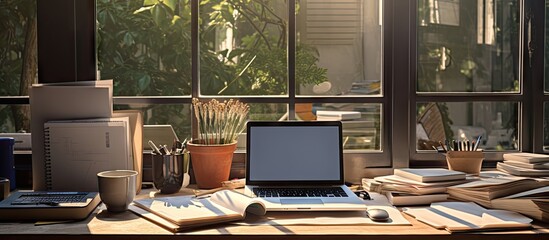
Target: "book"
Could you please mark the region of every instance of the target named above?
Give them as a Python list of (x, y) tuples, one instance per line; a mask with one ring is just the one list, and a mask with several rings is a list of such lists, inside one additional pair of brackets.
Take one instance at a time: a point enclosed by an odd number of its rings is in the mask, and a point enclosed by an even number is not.
[(525, 215), (545, 222), (549, 222), (549, 186), (545, 186), (504, 197), (495, 199), (492, 200), (491, 204), (493, 208), (500, 209), (508, 210), (518, 212)]
[(385, 193), (390, 203), (395, 206), (402, 206), (421, 205), (425, 205), (430, 204), (436, 202), (446, 201), (449, 195), (444, 193), (430, 194), (418, 195), (396, 192), (391, 191)]
[(414, 180), (420, 182), (435, 182), (442, 181), (461, 180), (466, 179), (466, 174), (462, 172), (449, 170), (442, 168), (419, 168), (415, 169), (411, 168), (403, 168), (399, 169), (394, 169), (394, 175)]
[(549, 169), (536, 169), (524, 168), (516, 166), (502, 162), (498, 162), (496, 168), (498, 169), (516, 176), (527, 176), (536, 177), (549, 176)]
[(506, 161), (515, 161), (529, 163), (542, 163), (549, 162), (549, 155), (522, 152), (520, 153), (504, 153), (502, 158)]
[(504, 163), (509, 165), (518, 167), (522, 168), (533, 169), (538, 169), (542, 170), (545, 169), (549, 169), (549, 163), (528, 163), (516, 161), (504, 161)]
[[(388, 182), (384, 182), (385, 176), (377, 177), (377, 179), (365, 179), (367, 178), (362, 179), (362, 188), (368, 191), (381, 192), (390, 192), (388, 191), (396, 192), (400, 192), (415, 195), (420, 195), (442, 193), (446, 193), (446, 186), (423, 186), (411, 183), (412, 184), (398, 183)], [(459, 183), (463, 183), (461, 180)]]
[(137, 110), (118, 110), (113, 112), (113, 117), (128, 117), (129, 123), (131, 143), (131, 147), (133, 160), (134, 170), (138, 171), (138, 176), (136, 177), (137, 183), (136, 193), (140, 193), (142, 185), (143, 165), (143, 152), (144, 148), (143, 143), (143, 116), (141, 111)]
[(537, 179), (503, 175), (480, 179), (479, 180), (466, 183), (455, 186), (449, 187), (447, 191), (450, 195), (450, 198), (458, 200), (477, 203), (485, 207), (491, 207), (491, 200), (502, 197), (544, 186), (546, 184), (539, 182)]
[(422, 182), (395, 175), (387, 175), (385, 176), (379, 176), (374, 178), (374, 180), (384, 183), (388, 183), (413, 186), (420, 188), (445, 187), (458, 185), (464, 183), (472, 181), (479, 179), (475, 177), (466, 177), (465, 179), (457, 180), (446, 181), (432, 182)]
[(257, 215), (264, 215), (266, 211), (264, 204), (257, 199), (251, 198), (241, 193), (230, 190), (224, 190), (213, 193), (210, 197), (180, 196), (175, 196), (155, 198), (150, 198), (134, 200), (133, 204), (141, 209), (130, 209), (139, 215), (173, 232), (178, 232), (184, 230), (201, 226), (216, 224), (244, 219), (247, 212)]
[(108, 170), (136, 170), (132, 155), (129, 122), (128, 116), (119, 118), (108, 118), (73, 120), (55, 121), (49, 121), (44, 124), (45, 152), (45, 166), (46, 172), (45, 177), (46, 189), (50, 191), (83, 191), (98, 192), (97, 173)]
[(337, 121), (350, 120), (357, 119), (361, 118), (361, 113), (357, 111), (333, 111), (319, 110), (317, 111), (316, 112), (317, 120), (322, 121)]
[(530, 228), (532, 219), (511, 211), (501, 210), (492, 210), (486, 209), (474, 203), (468, 202), (441, 202), (439, 203), (432, 203), (430, 207), (410, 208), (404, 208), (403, 212), (415, 218), (420, 221), (438, 229), (444, 229), (450, 232), (459, 232), (485, 230), (510, 229), (525, 228)]
[(112, 101), (113, 84), (112, 80), (104, 80), (100, 81), (84, 81), (49, 84), (33, 84), (29, 91), (29, 98), (31, 115), (32, 149), (32, 172), (33, 190), (46, 190), (45, 173), (46, 175), (44, 148), (44, 123), (50, 120), (83, 119), (90, 118), (103, 118), (112, 116), (113, 99)]

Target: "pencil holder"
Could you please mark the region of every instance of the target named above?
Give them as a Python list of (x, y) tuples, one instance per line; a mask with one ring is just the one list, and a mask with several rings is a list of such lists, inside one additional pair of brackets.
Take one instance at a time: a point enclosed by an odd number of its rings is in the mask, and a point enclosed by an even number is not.
[(449, 169), (451, 170), (463, 172), (469, 174), (478, 175), (480, 172), (484, 158), (483, 152), (479, 151), (448, 151), (446, 155), (447, 164)]
[(177, 192), (183, 187), (188, 186), (190, 179), (188, 172), (189, 158), (187, 153), (183, 154), (167, 155), (159, 155), (152, 153), (153, 173), (153, 179), (154, 187), (161, 191), (159, 193), (168, 194)]

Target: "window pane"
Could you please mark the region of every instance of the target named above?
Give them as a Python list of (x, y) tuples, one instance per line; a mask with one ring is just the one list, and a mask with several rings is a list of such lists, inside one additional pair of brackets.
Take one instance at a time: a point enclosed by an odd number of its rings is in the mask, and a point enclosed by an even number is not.
[(240, 0), (236, 1), (214, 0), (210, 1), (201, 1), (200, 10), (200, 93), (206, 95), (287, 95), (287, 40), (288, 28), (287, 1)]
[[(29, 86), (37, 81), (37, 36), (36, 13), (36, 0), (23, 0), (21, 1), (0, 1), (0, 96), (27, 96)], [(0, 121), (4, 121), (3, 117)]]
[(518, 149), (518, 102), (441, 102), (437, 103), (417, 103), (416, 132), (417, 145), (415, 149), (422, 150), (433, 150), (432, 146), (438, 146), (440, 141), (462, 140), (476, 141), (479, 136), (481, 136), (479, 148), (485, 150), (493, 150), (497, 151), (506, 150), (514, 150)]
[[(190, 5), (188, 1), (119, 1), (97, 0), (97, 42), (98, 64), (101, 79), (114, 79), (114, 96), (167, 96), (190, 95), (191, 72)], [(155, 2), (151, 5), (146, 3), (150, 2)]]
[(14, 105), (0, 105), (0, 133), (6, 133), (25, 132), (30, 133), (30, 105), (18, 105), (12, 104)]
[(519, 0), (502, 1), (484, 0), (469, 1), (449, 0), (419, 0), (418, 5), (418, 20), (417, 45), (418, 57), (417, 76), (418, 80), (417, 91), (422, 92), (516, 92), (520, 91), (519, 86), (519, 9)]
[(353, 0), (349, 1), (329, 0), (327, 1), (298, 1), (296, 20), (297, 26), (296, 80), (297, 84), (296, 89), (297, 94), (306, 95), (376, 95), (381, 94), (382, 46), (382, 0)]
[[(341, 120), (343, 125), (343, 141), (344, 149), (367, 150), (378, 151), (382, 149), (381, 142), (382, 135), (381, 112), (381, 104), (368, 104), (346, 103), (325, 103), (321, 104), (313, 103), (304, 103), (300, 104), (296, 104), (296, 118), (304, 121)], [(342, 113), (343, 111), (345, 116), (343, 119), (334, 116)]]

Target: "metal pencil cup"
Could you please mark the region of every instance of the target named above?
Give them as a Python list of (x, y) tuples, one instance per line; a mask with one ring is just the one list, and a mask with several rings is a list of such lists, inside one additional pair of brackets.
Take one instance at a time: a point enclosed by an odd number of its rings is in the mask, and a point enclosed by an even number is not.
[(478, 175), (482, 167), (482, 163), (484, 159), (484, 154), (480, 151), (448, 151), (446, 156), (448, 167), (451, 170), (463, 172), (469, 174)]
[(188, 167), (189, 163), (188, 158), (188, 154), (164, 155), (153, 154), (152, 153), (153, 173), (153, 181), (154, 185), (161, 193), (166, 194), (175, 193), (179, 191), (182, 187), (186, 187), (189, 183), (190, 177), (188, 173)]

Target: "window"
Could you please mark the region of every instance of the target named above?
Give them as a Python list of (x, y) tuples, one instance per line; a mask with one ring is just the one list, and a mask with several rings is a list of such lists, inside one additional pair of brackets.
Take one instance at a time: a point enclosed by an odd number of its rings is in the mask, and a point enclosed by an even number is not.
[(36, 37), (37, 33), (36, 16), (36, 0), (14, 1), (0, 1), (0, 92), (0, 96), (6, 96), (4, 102), (10, 104), (0, 104), (0, 132), (12, 132), (23, 131), (30, 132), (29, 106), (21, 104), (27, 99), (16, 96), (28, 96), (28, 90), (26, 86), (36, 82), (37, 70), (37, 46)]
[[(360, 118), (344, 122), (346, 175), (355, 182), (365, 175), (390, 173), (392, 167), (404, 167), (410, 164), (425, 164), (422, 160), (443, 160), (431, 149), (441, 141), (482, 136), (482, 146), (489, 159), (500, 159), (503, 151), (541, 151), (549, 142), (547, 126), (549, 98), (544, 58), (546, 23), (541, 19), (547, 6), (544, 1), (521, 0), (426, 0), (414, 1), (380, 0), (348, 0), (230, 1), (220, 0), (204, 1), (190, 0), (174, 1), (82, 0), (70, 8), (59, 8), (64, 1), (38, 2), (39, 12), (72, 18), (78, 28), (73, 33), (70, 28), (38, 24), (44, 34), (59, 34), (67, 31), (70, 37), (57, 37), (54, 42), (70, 49), (61, 56), (50, 52), (38, 57), (41, 63), (50, 63), (41, 73), (68, 75), (68, 79), (89, 79), (81, 75), (115, 80), (115, 109), (139, 109), (144, 112), (146, 124), (172, 124), (181, 138), (193, 135), (191, 98), (216, 99), (237, 98), (251, 105), (250, 120), (315, 120), (317, 111), (358, 111)], [(23, 33), (31, 6), (14, 6), (35, 1), (2, 1), (0, 40), (0, 64), (0, 107), (1, 131), (11, 132), (19, 130), (10, 109), (29, 104), (26, 94), (18, 91), (21, 76), (25, 46)], [(65, 62), (76, 62), (74, 69), (51, 70), (51, 66), (67, 66)], [(94, 36), (95, 44), (79, 44), (90, 40), (85, 36)], [(10, 35), (8, 30), (13, 26), (20, 27)], [(79, 64), (96, 58), (92, 65)], [(49, 38), (39, 38), (40, 43)]]
[(419, 153), (423, 150), (431, 151), (445, 141), (460, 140), (474, 140), (481, 139), (479, 148), (485, 151), (502, 150), (519, 150), (518, 127), (520, 97), (513, 101), (508, 98), (521, 92), (520, 62), (519, 31), (520, 1), (470, 1), (448, 0), (426, 0), (417, 2), (417, 79), (414, 92), (415, 98), (415, 148)]
[(363, 162), (367, 155), (376, 155), (376, 160), (370, 162), (370, 166), (390, 166), (387, 126), (390, 118), (382, 116), (387, 110), (390, 94), (384, 92), (383, 57), (383, 0), (358, 1), (238, 1), (115, 1), (101, 0), (96, 2), (97, 22), (97, 44), (98, 66), (101, 79), (115, 79), (116, 109), (128, 108), (141, 109), (145, 114), (145, 124), (172, 124), (180, 136), (190, 137), (192, 133), (190, 103), (191, 97), (208, 98), (239, 98), (251, 105), (249, 117), (253, 120), (316, 120), (316, 111), (359, 111), (361, 118), (344, 123), (345, 148), (350, 158)]

